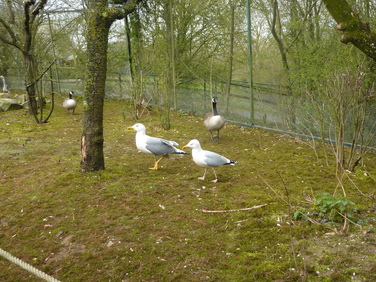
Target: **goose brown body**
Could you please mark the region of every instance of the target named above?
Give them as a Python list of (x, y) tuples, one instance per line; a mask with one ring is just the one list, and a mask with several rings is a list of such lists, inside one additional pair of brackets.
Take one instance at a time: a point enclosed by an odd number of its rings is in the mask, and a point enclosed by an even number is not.
[(69, 98), (65, 99), (63, 102), (63, 107), (69, 112), (71, 110), (72, 110), (72, 114), (74, 114), (75, 109), (77, 105), (77, 101), (73, 98), (73, 93), (74, 95), (73, 91), (70, 91), (69, 96)]
[[(208, 113), (204, 116), (204, 123), (205, 127), (209, 130), (211, 136), (211, 140), (214, 141), (219, 139), (219, 132), (224, 126), (226, 122), (224, 116), (219, 114), (216, 106), (218, 101), (217, 97), (213, 97), (212, 100), (212, 112)], [(213, 137), (213, 131), (217, 131), (217, 135)]]

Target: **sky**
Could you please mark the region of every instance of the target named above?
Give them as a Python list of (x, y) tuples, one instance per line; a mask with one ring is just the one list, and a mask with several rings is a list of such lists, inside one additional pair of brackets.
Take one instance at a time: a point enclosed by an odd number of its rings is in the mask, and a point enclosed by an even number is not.
[(46, 11), (60, 12), (67, 11), (71, 11), (79, 9), (82, 9), (84, 6), (84, 0), (73, 1), (65, 0), (48, 0), (45, 10)]

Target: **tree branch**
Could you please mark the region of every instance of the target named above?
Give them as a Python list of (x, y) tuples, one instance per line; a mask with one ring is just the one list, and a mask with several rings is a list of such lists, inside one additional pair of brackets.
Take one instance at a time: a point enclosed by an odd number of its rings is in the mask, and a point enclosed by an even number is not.
[(11, 45), (22, 51), (22, 46), (21, 46), (19, 41), (18, 41), (16, 36), (9, 24), (3, 20), (5, 19), (0, 18), (0, 24), (5, 28), (11, 39), (11, 40), (6, 39), (4, 35), (2, 34), (0, 34), (0, 40), (7, 44)]
[(122, 19), (127, 15), (133, 11), (136, 7), (137, 4), (143, 0), (124, 0), (122, 1), (115, 1), (117, 5), (118, 4), (122, 4), (122, 6), (120, 7), (114, 7), (108, 8), (108, 15), (109, 13), (108, 19), (110, 22), (111, 23), (116, 20), (118, 19)]
[(226, 213), (231, 212), (248, 211), (253, 209), (260, 208), (268, 205), (266, 204), (262, 204), (260, 205), (247, 208), (236, 209), (224, 210), (208, 210), (202, 209), (201, 211), (204, 213)]
[(53, 65), (56, 61), (56, 59), (54, 59), (50, 64), (42, 73), (39, 77), (35, 79), (36, 80), (26, 85), (26, 88), (30, 87), (36, 84), (45, 74)]
[(7, 5), (9, 13), (9, 22), (10, 24), (14, 24), (15, 22), (15, 16), (12, 4), (12, 1), (10, 0), (5, 1), (7, 2)]
[(343, 32), (341, 40), (344, 44), (351, 43), (360, 50), (375, 61), (376, 61), (376, 33), (371, 30), (369, 23), (363, 22), (360, 18), (358, 13), (354, 12), (352, 8), (346, 0), (323, 0), (324, 3), (327, 9), (337, 23), (337, 30), (341, 31)]
[(32, 9), (32, 14), (35, 16), (39, 14), (39, 12), (43, 9), (47, 2), (47, 0), (40, 0), (35, 6), (33, 10)]

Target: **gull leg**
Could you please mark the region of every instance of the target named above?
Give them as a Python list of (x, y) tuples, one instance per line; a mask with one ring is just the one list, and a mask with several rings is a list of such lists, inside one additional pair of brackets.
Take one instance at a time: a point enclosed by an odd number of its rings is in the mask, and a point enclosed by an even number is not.
[(215, 177), (215, 179), (210, 182), (216, 183), (218, 180), (216, 173), (214, 169), (214, 168), (211, 169), (213, 170)]
[(199, 180), (204, 180), (205, 178), (206, 173), (207, 169), (206, 167), (205, 170), (203, 177), (202, 175), (202, 177), (198, 177)]
[(163, 156), (159, 158), (159, 159), (155, 161), (154, 167), (148, 169), (154, 170), (158, 170), (158, 165), (160, 161), (164, 158), (164, 154)]

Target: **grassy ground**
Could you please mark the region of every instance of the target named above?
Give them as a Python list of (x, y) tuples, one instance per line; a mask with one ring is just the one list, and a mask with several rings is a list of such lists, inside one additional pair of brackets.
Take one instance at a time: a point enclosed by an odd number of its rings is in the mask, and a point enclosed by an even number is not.
[[(208, 171), (208, 181), (197, 180), (205, 171), (194, 164), (190, 156), (162, 161), (160, 171), (149, 170), (154, 160), (153, 156), (137, 152), (134, 141), (135, 133), (126, 129), (135, 123), (130, 108), (122, 101), (106, 101), (104, 123), (106, 170), (98, 172), (81, 174), (80, 169), (81, 108), (77, 110), (75, 115), (67, 114), (58, 104), (48, 124), (39, 125), (23, 110), (0, 113), (0, 200), (0, 247), (28, 263), (62, 281), (297, 281), (370, 281), (376, 278), (375, 180), (376, 170), (376, 156), (371, 154), (363, 160), (363, 167), (343, 178), (348, 199), (354, 202), (358, 208), (356, 224), (347, 223), (343, 232), (344, 223), (324, 223), (325, 217), (319, 218), (314, 211), (313, 200), (318, 193), (325, 192), (341, 194), (342, 189), (338, 187), (334, 163), (323, 157), (323, 146), (317, 143), (314, 151), (310, 142), (266, 131), (227, 124), (218, 142), (211, 142), (200, 117), (172, 112), (172, 130), (165, 131), (160, 124), (159, 114), (155, 111), (145, 114), (140, 122), (144, 123), (149, 134), (178, 142), (182, 146), (195, 137), (199, 139), (203, 148), (217, 152), (238, 161), (237, 165), (217, 168), (219, 183), (211, 183), (212, 173)], [(0, 257), (0, 281), (39, 281), (35, 276)], [(302, 210), (319, 224), (292, 216), (296, 210)], [(253, 210), (209, 213), (203, 211), (234, 210), (266, 204)]]

